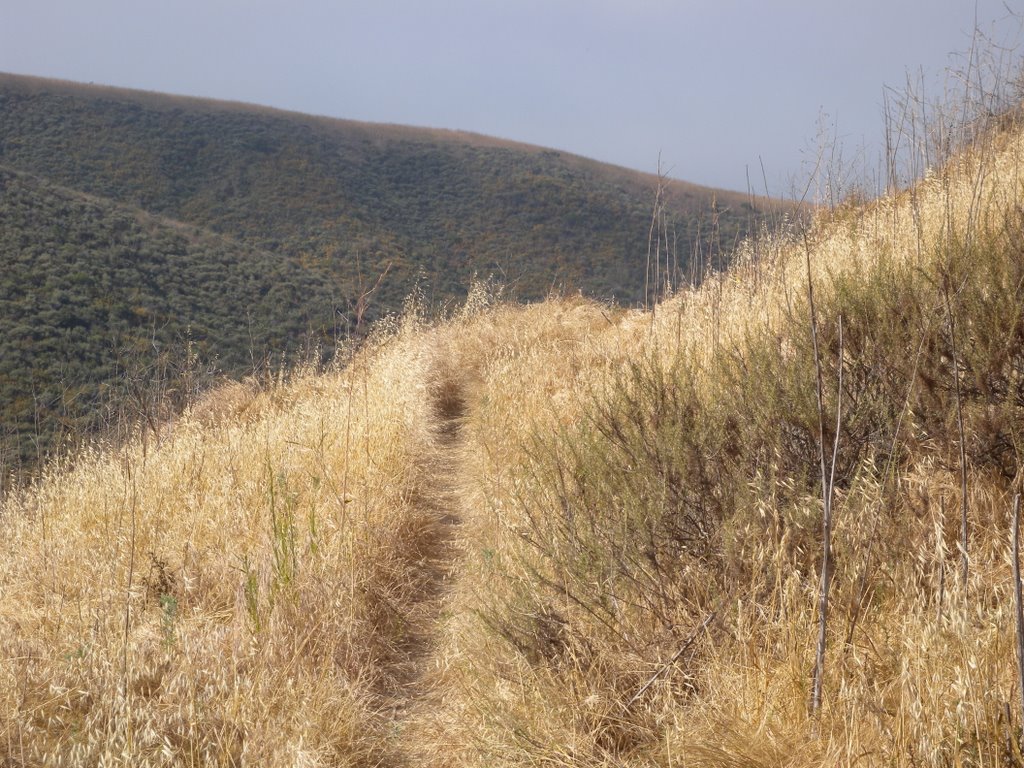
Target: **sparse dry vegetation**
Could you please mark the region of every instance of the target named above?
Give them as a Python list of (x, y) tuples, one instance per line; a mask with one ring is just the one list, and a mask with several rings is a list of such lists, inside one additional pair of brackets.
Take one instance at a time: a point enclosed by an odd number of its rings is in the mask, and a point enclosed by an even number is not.
[[(640, 313), (571, 298), (513, 307), (483, 285), (447, 320), (425, 321), (413, 307), (329, 372), (298, 371), (261, 386), (237, 383), (208, 394), (154, 437), (88, 449), (3, 500), (4, 553), (0, 557), (0, 751), (9, 765), (688, 766), (1022, 765), (1011, 524), (1024, 436), (1024, 132), (1006, 120), (907, 191), (824, 213), (808, 231), (781, 232), (742, 246), (731, 269)], [(832, 448), (832, 575), (821, 703), (811, 702), (821, 582), (823, 452)], [(817, 350), (812, 334), (807, 280), (814, 286)]]

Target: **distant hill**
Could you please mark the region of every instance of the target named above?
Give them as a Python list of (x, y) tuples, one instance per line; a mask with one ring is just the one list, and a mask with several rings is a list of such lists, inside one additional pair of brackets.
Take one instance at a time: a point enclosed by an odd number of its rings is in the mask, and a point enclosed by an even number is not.
[(30, 462), (62, 436), (80, 434), (100, 427), (127, 398), (151, 398), (153, 385), (181, 388), (184, 378), (200, 376), (212, 366), (235, 373), (249, 369), (271, 349), (286, 354), (314, 327), (319, 330), (332, 313), (330, 288), (292, 261), (194, 229), (190, 231), (139, 212), (0, 168), (0, 253), (3, 257), (0, 293), (0, 439), (7, 449), (4, 464)]
[[(7, 75), (0, 77), (0, 163), (43, 176), (61, 184), (226, 234), (315, 268), (326, 259), (337, 258), (350, 267), (342, 282), (356, 295), (354, 260), (359, 257), (366, 275), (378, 275), (389, 262), (393, 268), (381, 292), (387, 306), (401, 301), (420, 272), (435, 296), (461, 295), (473, 273), (500, 273), (524, 299), (543, 298), (553, 285), (628, 302), (642, 298), (647, 240), (657, 179), (651, 176), (557, 152), (470, 134), (327, 119), (245, 105), (89, 86)], [(681, 259), (688, 260), (702, 222), (706, 250), (715, 238), (730, 243), (749, 228), (761, 202), (747, 196), (674, 182), (667, 209), (669, 227), (674, 227)], [(717, 236), (711, 234), (712, 200), (720, 211)]]
[[(632, 303), (642, 300), (657, 178), (560, 152), (470, 134), (320, 118), (253, 106), (0, 74), (0, 169), (4, 170), (4, 195), (0, 202), (0, 258), (5, 306), (18, 306), (1, 319), (41, 336), (29, 343), (25, 334), (0, 338), (6, 387), (0, 394), (0, 432), (19, 435), (18, 455), (37, 454), (56, 418), (39, 401), (55, 397), (57, 380), (88, 388), (112, 380), (115, 347), (147, 327), (167, 340), (188, 330), (229, 373), (269, 350), (283, 352), (306, 336), (329, 341), (354, 323), (359, 298), (386, 272), (364, 315), (367, 321), (397, 309), (417, 284), (430, 302), (462, 297), (473, 275), (498, 277), (520, 300), (540, 299), (554, 288)], [(703, 263), (759, 223), (766, 203), (750, 196), (672, 182), (665, 199), (661, 228), (675, 251), (680, 278), (690, 273), (690, 254), (700, 251)], [(27, 449), (24, 432), (32, 388), (33, 448)], [(55, 356), (68, 360), (59, 378), (37, 373), (58, 366)], [(88, 303), (102, 291), (110, 305), (101, 310)], [(20, 292), (25, 285), (38, 285), (31, 298)], [(64, 334), (59, 348), (42, 343)], [(62, 301), (77, 319), (60, 316)]]

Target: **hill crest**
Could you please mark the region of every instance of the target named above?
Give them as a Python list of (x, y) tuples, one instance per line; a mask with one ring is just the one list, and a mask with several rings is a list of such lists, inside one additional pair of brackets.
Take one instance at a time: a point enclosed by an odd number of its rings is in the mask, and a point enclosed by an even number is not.
[(534, 154), (551, 153), (575, 164), (654, 187), (660, 182), (666, 181), (681, 194), (710, 196), (715, 195), (730, 202), (749, 202), (759, 207), (773, 203), (784, 207), (785, 201), (774, 201), (759, 195), (701, 185), (673, 177), (660, 178), (655, 174), (592, 158), (569, 151), (461, 129), (354, 120), (346, 118), (308, 113), (245, 101), (188, 95), (4, 72), (0, 72), (0, 90), (11, 88), (30, 93), (55, 92), (78, 97), (86, 96), (111, 98), (167, 110), (187, 108), (202, 110), (274, 116), (325, 129), (360, 133), (381, 141), (440, 141), (484, 147), (511, 149)]

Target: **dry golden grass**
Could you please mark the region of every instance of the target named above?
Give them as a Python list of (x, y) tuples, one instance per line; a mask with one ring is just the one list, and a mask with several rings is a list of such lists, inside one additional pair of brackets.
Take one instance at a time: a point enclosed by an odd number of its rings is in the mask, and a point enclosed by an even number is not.
[(2, 740), (12, 764), (357, 764), (375, 761), (387, 748), (373, 713), (387, 697), (395, 671), (403, 661), (406, 613), (418, 598), (411, 574), (425, 530), (436, 524), (417, 502), (433, 437), (426, 390), (432, 374), (429, 346), (409, 326), (383, 346), (362, 352), (346, 370), (322, 376), (300, 373), (259, 393), (237, 387), (212, 396), (144, 452), (142, 442), (82, 455), (71, 470), (56, 469), (33, 488), (4, 502), (6, 554), (1, 565), (3, 633)]
[[(1020, 764), (1007, 521), (1021, 431), (1021, 284), (1022, 134), (1001, 133), (904, 194), (824, 217), (811, 230), (746, 244), (734, 269), (641, 314), (565, 298), (523, 308), (504, 305), (480, 286), (457, 316), (430, 325), (411, 314), (338, 369), (322, 375), (300, 371), (265, 388), (238, 383), (212, 394), (153, 438), (92, 450), (3, 501), (4, 552), (0, 557), (0, 751), (9, 765), (751, 766)], [(822, 713), (809, 716), (820, 550), (817, 445), (807, 441), (814, 398), (806, 294), (809, 262), (820, 312), (827, 390), (835, 390), (837, 316), (849, 323), (842, 365), (848, 377), (834, 545), (837, 559)], [(963, 340), (957, 370), (966, 392), (971, 575), (966, 591), (958, 575), (960, 484), (946, 348), (947, 287)]]
[[(819, 302), (835, 315), (856, 291), (895, 280), (926, 286), (977, 251), (979, 271), (1020, 257), (1007, 226), (1022, 201), (1020, 134), (1004, 134), (897, 197), (826, 217), (806, 236), (750, 243), (733, 270), (660, 305), (653, 314), (623, 313), (571, 302), (488, 313), (459, 337), (460, 366), (477, 391), (465, 434), (468, 519), (465, 558), (437, 654), (436, 705), (419, 724), (418, 741), (438, 765), (648, 765), (1003, 764), (1020, 758), (1010, 743), (1020, 735), (1020, 713), (1007, 724), (1005, 704), (1017, 701), (1007, 542), (1010, 485), (980, 468), (969, 477), (972, 573), (968, 599), (956, 580), (959, 492), (954, 443), (922, 444), (908, 406), (919, 383), (908, 378), (882, 441), (903, 447), (900, 466), (871, 466), (883, 456), (861, 455), (863, 466), (839, 496), (836, 537), (841, 572), (835, 589), (824, 713), (816, 723), (807, 714), (816, 617), (819, 499), (813, 492), (784, 499), (787, 477), (777, 478), (772, 497), (752, 492), (724, 534), (731, 559), (744, 565), (722, 591), (696, 561), (676, 573), (672, 631), (651, 622), (650, 612), (617, 606), (614, 632), (596, 622), (570, 555), (523, 541), (546, 526), (533, 516), (569, 516), (572, 496), (551, 490), (566, 479), (544, 474), (553, 465), (572, 471), (571, 425), (586, 421), (616, 371), (635, 358), (679, 361), (701, 407), (714, 411), (729, 394), (722, 360), (745, 360), (749, 377), (773, 375), (756, 367), (766, 348), (784, 362), (799, 355), (791, 328), (808, 324), (805, 299), (808, 257)], [(633, 699), (715, 603), (718, 626), (689, 664), (674, 665), (644, 700)], [(942, 327), (942, 292), (921, 287), (932, 303), (929, 323)], [(996, 319), (1020, 354), (1011, 329), (1020, 318), (1019, 314)], [(533, 635), (532, 646), (508, 635), (517, 625)], [(945, 497), (946, 520), (939, 520), (938, 497)], [(536, 595), (555, 584), (551, 603)], [(888, 351), (913, 360), (912, 348)], [(939, 564), (945, 572), (939, 611)], [(764, 538), (775, 520), (777, 538)], [(613, 517), (615, 507), (594, 514)], [(1021, 285), (1009, 289), (1020, 301)], [(986, 332), (980, 324), (964, 334)]]

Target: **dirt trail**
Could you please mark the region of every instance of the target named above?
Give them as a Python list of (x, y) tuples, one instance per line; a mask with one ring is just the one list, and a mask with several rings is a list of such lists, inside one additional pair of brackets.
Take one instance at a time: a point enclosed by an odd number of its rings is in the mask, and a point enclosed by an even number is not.
[(404, 742), (403, 733), (407, 722), (419, 706), (423, 706), (430, 693), (424, 673), (435, 647), (436, 629), (459, 557), (458, 529), (462, 519), (458, 485), (462, 442), (461, 427), (466, 409), (465, 395), (460, 384), (450, 378), (441, 377), (430, 390), (433, 430), (427, 456), (422, 457), (413, 501), (422, 522), (416, 549), (417, 557), (409, 572), (415, 589), (406, 624), (408, 629), (402, 641), (396, 661), (388, 670), (390, 683), (384, 693), (382, 714), (388, 723), (387, 731), (393, 735), (388, 765), (402, 766), (415, 764)]

